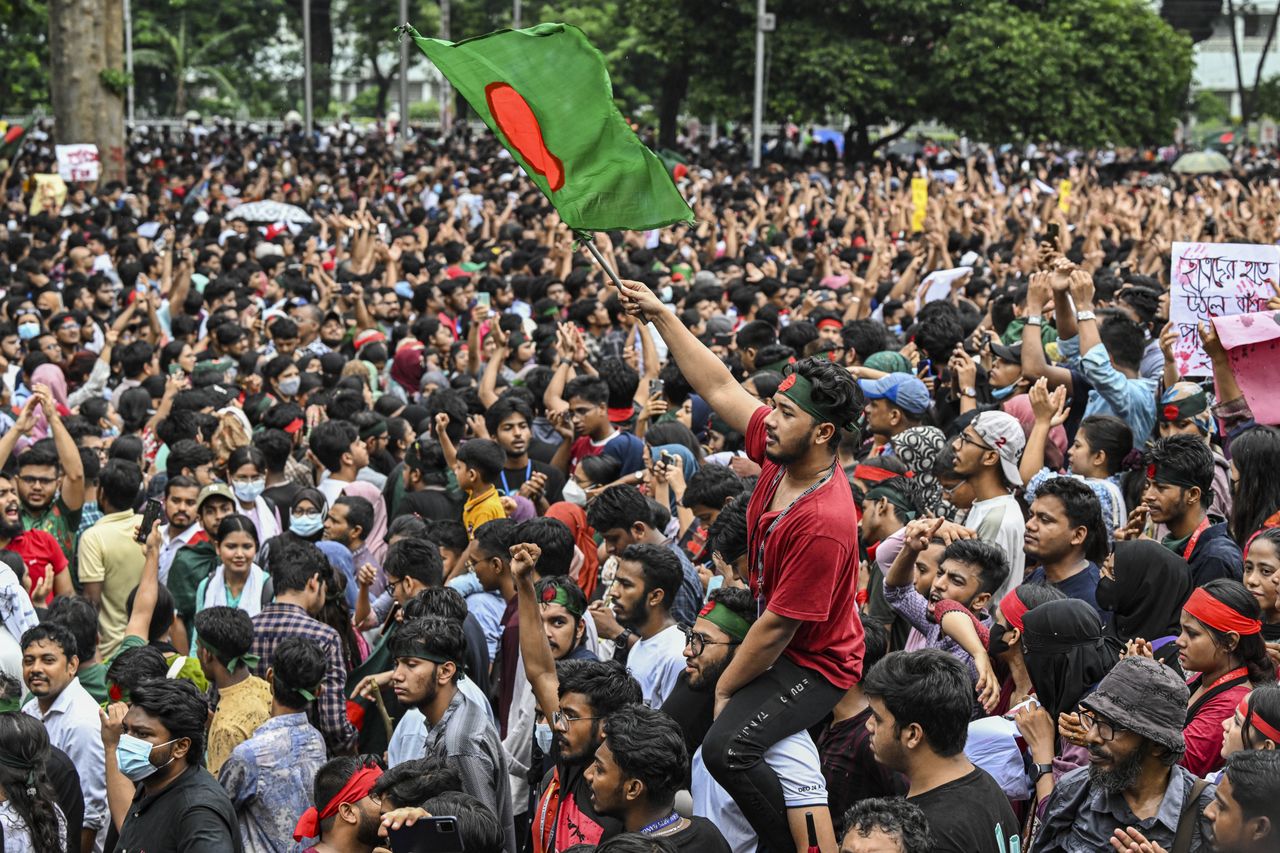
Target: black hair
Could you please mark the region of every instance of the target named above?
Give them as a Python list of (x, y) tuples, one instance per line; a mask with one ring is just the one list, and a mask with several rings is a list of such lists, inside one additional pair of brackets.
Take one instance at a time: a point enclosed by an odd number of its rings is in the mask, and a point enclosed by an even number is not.
[(689, 769), (689, 756), (681, 729), (670, 716), (641, 704), (621, 707), (607, 716), (603, 728), (606, 741), (616, 763), (624, 775), (638, 780), (644, 784), (647, 798), (651, 804), (665, 805), (671, 802), (677, 791), (686, 786)]
[(724, 561), (731, 564), (747, 552), (747, 527), (746, 516), (750, 495), (745, 493), (735, 498), (723, 508), (713, 524), (709, 527), (707, 535), (707, 547), (710, 552), (719, 553)]
[(55, 597), (47, 612), (46, 621), (63, 625), (68, 628), (75, 637), (77, 649), (76, 653), (81, 662), (87, 662), (92, 659), (96, 651), (98, 636), (98, 611), (87, 598), (79, 595)]
[(973, 689), (969, 675), (957, 659), (939, 650), (926, 649), (911, 652), (901, 651), (889, 653), (866, 673), (862, 682), (865, 695), (880, 700), (894, 719), (895, 738), (908, 725), (919, 724), (931, 749), (940, 757), (949, 757), (961, 754), (967, 738), (968, 724), (973, 708)]
[[(1241, 634), (1233, 653), (1247, 669), (1250, 682), (1254, 684), (1272, 683), (1276, 681), (1276, 670), (1267, 653), (1264, 639), (1261, 632), (1247, 635)], [(1201, 589), (1244, 618), (1258, 620), (1262, 618), (1261, 608), (1257, 600), (1240, 581), (1227, 578), (1218, 578), (1205, 583)], [(1204, 623), (1200, 623), (1219, 648), (1227, 649), (1229, 641), (1228, 634)]]
[(201, 487), (195, 479), (179, 474), (168, 478), (165, 483), (163, 494), (165, 498), (169, 497), (174, 489), (181, 488), (194, 488), (198, 490)]
[(69, 660), (73, 656), (78, 658), (78, 643), (76, 637), (68, 626), (58, 622), (44, 622), (27, 629), (23, 634), (19, 643), (21, 650), (25, 653), (26, 649), (35, 643), (46, 641), (58, 646)]
[(1036, 494), (1036, 498), (1053, 497), (1062, 502), (1069, 525), (1073, 528), (1086, 527), (1086, 536), (1083, 546), (1084, 557), (1096, 564), (1101, 564), (1106, 558), (1109, 547), (1106, 530), (1102, 515), (1101, 504), (1095, 492), (1082, 481), (1073, 477), (1053, 477), (1044, 482)]
[(1008, 560), (1003, 550), (997, 546), (979, 539), (958, 539), (949, 544), (943, 552), (942, 561), (952, 560), (974, 566), (979, 569), (979, 578), (978, 593), (993, 593), (1002, 586), (1009, 577), (1010, 569)]
[(1125, 458), (1133, 447), (1133, 433), (1127, 422), (1117, 417), (1109, 415), (1093, 415), (1082, 419), (1079, 429), (1091, 451), (1105, 453), (1106, 469), (1109, 476), (1114, 476), (1123, 469)]
[(413, 656), (420, 648), (441, 659), (453, 662), (455, 666), (454, 684), (462, 672), (465, 664), (466, 650), (466, 638), (460, 621), (438, 617), (426, 617), (417, 619), (406, 619), (392, 640), (392, 653), (396, 658)]
[[(422, 537), (444, 548), (460, 553), (466, 549), (468, 540), (465, 526), (459, 521), (448, 519), (429, 519), (424, 522), (425, 528)], [(393, 522), (392, 526), (406, 518), (422, 522), (412, 516), (402, 516)]]
[[(890, 501), (889, 507), (899, 525), (904, 527), (910, 520), (923, 514), (925, 508), (913, 479), (903, 476), (894, 476), (873, 484), (873, 488), (881, 488), (889, 490), (901, 498), (910, 509), (905, 509), (897, 504)], [(915, 515), (907, 516), (908, 511)]]
[(117, 459), (141, 466), (144, 453), (144, 447), (141, 437), (134, 435), (120, 435), (112, 441), (108, 454), (108, 461)]
[[(587, 597), (576, 581), (566, 575), (551, 575), (540, 579), (535, 584), (535, 592), (537, 596), (537, 600), (542, 601), (542, 595), (546, 589), (563, 590), (571, 605), (570, 615), (573, 619), (576, 627), (582, 620), (587, 612)], [(573, 615), (573, 610), (577, 611), (579, 615)]]
[(945, 362), (950, 356), (955, 347), (965, 336), (959, 310), (949, 302), (939, 300), (927, 304), (917, 314), (916, 321), (909, 334), (928, 358), (938, 364)]
[(1232, 794), (1247, 821), (1258, 817), (1265, 817), (1269, 820), (1272, 837), (1280, 830), (1280, 750), (1244, 750), (1233, 753), (1226, 758), (1225, 779), (1231, 782)]
[(265, 471), (271, 473), (282, 473), (289, 459), (293, 445), (292, 439), (284, 431), (277, 429), (264, 429), (252, 436), (253, 446), (260, 451), (265, 462)]
[(637, 371), (620, 358), (608, 357), (600, 360), (597, 367), (600, 377), (606, 384), (609, 391), (607, 405), (611, 408), (631, 408), (639, 386), (640, 377)]
[(506, 460), (506, 453), (495, 441), (488, 439), (471, 439), (462, 444), (457, 450), (457, 458), (463, 465), (478, 472), (485, 484), (492, 484), (496, 482), (503, 470)]
[(252, 620), (246, 612), (237, 608), (222, 606), (214, 606), (198, 611), (193, 618), (197, 634), (197, 645), (201, 644), (225, 666), (231, 660), (249, 652), (253, 645), (254, 631)]
[(621, 460), (615, 456), (603, 454), (585, 457), (579, 461), (578, 467), (592, 484), (599, 485), (610, 483), (619, 478), (621, 471)]
[(1142, 358), (1146, 345), (1145, 335), (1141, 325), (1122, 315), (1113, 315), (1103, 320), (1098, 330), (1101, 341), (1111, 359), (1118, 368), (1124, 368), (1136, 371), (1140, 369)]
[(866, 358), (875, 353), (888, 349), (888, 336), (885, 324), (868, 319), (851, 321), (844, 324), (841, 330), (842, 341), (847, 350), (851, 350), (859, 360), (865, 362)]
[(347, 508), (347, 523), (349, 527), (360, 527), (360, 536), (362, 540), (369, 538), (374, 522), (374, 507), (368, 499), (353, 495), (342, 495), (333, 502), (334, 507), (340, 505)]
[(665, 837), (644, 834), (636, 832), (616, 835), (594, 847), (587, 845), (577, 845), (567, 849), (564, 853), (622, 853), (679, 853), (677, 847)]
[(674, 420), (651, 425), (645, 433), (644, 440), (652, 448), (670, 444), (683, 446), (692, 453), (698, 465), (702, 466), (704, 454), (701, 444), (692, 430), (679, 421)]
[(171, 446), (166, 462), (165, 469), (168, 476), (172, 477), (181, 474), (184, 469), (189, 469), (194, 473), (200, 466), (212, 464), (215, 460), (214, 450), (205, 445), (199, 443), (192, 439), (184, 439)]
[(903, 853), (928, 853), (934, 849), (927, 818), (919, 806), (902, 798), (867, 798), (857, 802), (846, 811), (842, 820), (842, 836), (854, 832), (864, 838), (877, 831), (896, 837)]
[(620, 662), (612, 660), (600, 661), (592, 659), (557, 660), (558, 695), (562, 697), (572, 692), (586, 696), (594, 715), (604, 717), (623, 707), (643, 702), (643, 696), (640, 686)]
[(309, 580), (317, 574), (322, 582), (330, 582), (332, 570), (326, 556), (314, 544), (304, 541), (290, 541), (282, 539), (272, 545), (269, 553), (267, 570), (271, 576), (276, 595), (293, 591), (301, 591), (305, 589)]
[[(433, 755), (404, 762), (388, 769), (374, 784), (371, 793), (380, 796), (394, 808), (420, 807), (429, 800), (441, 794), (463, 790), (460, 771), (447, 760)], [(432, 812), (439, 815), (444, 812)]]
[(153, 645), (143, 645), (121, 650), (111, 660), (106, 675), (108, 683), (117, 685), (126, 695), (131, 695), (133, 690), (138, 684), (151, 679), (163, 679), (167, 677), (169, 665), (161, 651)]
[(118, 359), (123, 376), (128, 379), (134, 379), (140, 375), (153, 358), (155, 351), (151, 344), (144, 341), (133, 341), (120, 349)]
[(758, 351), (763, 347), (774, 343), (777, 339), (777, 332), (773, 326), (761, 320), (754, 320), (741, 326), (736, 333), (736, 345), (739, 350), (753, 348)]
[(310, 700), (300, 694), (298, 690), (305, 690), (315, 695), (323, 681), (327, 670), (327, 661), (324, 652), (314, 640), (304, 637), (295, 636), (286, 638), (277, 645), (270, 662), (274, 697), (283, 707), (300, 711), (308, 707)]
[(530, 426), (534, 419), (533, 409), (528, 402), (519, 395), (511, 394), (504, 394), (486, 410), (484, 416), (486, 428), (490, 435), (496, 435), (502, 422), (506, 420), (514, 414), (520, 414)]
[[(1249, 715), (1241, 729), (1241, 739), (1245, 749), (1257, 749), (1252, 743), (1251, 732), (1257, 731), (1251, 722), (1253, 717), (1259, 718), (1280, 729), (1280, 686), (1273, 684), (1265, 684), (1254, 687), (1248, 695), (1248, 703)], [(1265, 735), (1264, 740), (1270, 739), (1280, 749), (1280, 741)]]
[[(151, 619), (148, 626), (148, 641), (153, 642), (161, 638), (169, 630), (174, 618), (174, 601), (170, 592), (165, 584), (159, 584), (156, 591), (156, 599)], [(138, 590), (135, 586), (126, 597), (126, 614), (131, 616)]]
[(558, 519), (539, 517), (519, 523), (514, 532), (513, 544), (537, 544), (542, 551), (534, 570), (539, 577), (568, 574), (574, 557), (575, 543), (572, 533), (566, 524)]
[(663, 592), (662, 608), (669, 611), (675, 603), (676, 595), (683, 581), (683, 570), (679, 560), (671, 550), (664, 546), (648, 544), (633, 544), (626, 547), (619, 556), (620, 560), (635, 562), (641, 566), (644, 578), (646, 595), (650, 592), (657, 590)]
[[(409, 538), (424, 539), (428, 538), (429, 528), (429, 522), (416, 515), (410, 514), (402, 514), (391, 520), (383, 537), (383, 541), (388, 544), (395, 538)], [(440, 544), (437, 539), (431, 537), (431, 541), (435, 541)], [(456, 522), (460, 527), (461, 522)], [(465, 527), (463, 529), (465, 538)]]
[(236, 513), (232, 513), (221, 520), (214, 536), (216, 543), (222, 543), (231, 533), (240, 532), (247, 534), (253, 541), (256, 549), (260, 544), (256, 525), (249, 517)]
[(1213, 498), (1214, 461), (1212, 452), (1206, 443), (1197, 436), (1182, 435), (1157, 438), (1148, 448), (1144, 455), (1143, 461), (1146, 466), (1156, 466), (1162, 473), (1182, 482), (1195, 484), (1201, 490), (1200, 505), (1207, 509)]
[(186, 680), (153, 679), (139, 683), (131, 690), (131, 706), (142, 710), (160, 722), (169, 733), (171, 738), (188, 738), (192, 742), (185, 757), (188, 766), (197, 766), (203, 762), (205, 743), (205, 729), (208, 717), (209, 707), (205, 698), (194, 684)]
[(620, 528), (629, 531), (635, 523), (641, 522), (649, 526), (653, 524), (652, 512), (645, 496), (634, 486), (627, 484), (619, 484), (607, 488), (597, 495), (587, 508), (588, 523), (598, 532), (603, 535), (609, 531)]
[(425, 810), (431, 815), (446, 815), (455, 818), (464, 849), (470, 853), (503, 853), (505, 840), (503, 828), (494, 812), (479, 799), (461, 791), (450, 791), (436, 795), (423, 804)]
[(267, 461), (263, 452), (251, 444), (235, 448), (229, 455), (225, 467), (228, 481), (235, 470), (247, 464), (251, 464), (260, 472), (265, 475), (267, 468)]
[[(336, 756), (324, 764), (316, 774), (312, 788), (312, 803), (329, 804), (356, 774), (366, 768), (384, 769), (382, 761), (374, 755)], [(319, 821), (321, 837), (332, 828), (337, 818), (336, 814)]]
[(99, 477), (99, 488), (100, 502), (112, 512), (121, 512), (132, 509), (136, 502), (143, 482), (142, 472), (138, 465), (128, 461), (117, 459), (111, 459), (102, 470)]
[(121, 395), (117, 408), (123, 422), (123, 432), (128, 433), (136, 433), (143, 428), (151, 416), (152, 397), (149, 391), (144, 387), (135, 387), (127, 390)]
[(19, 711), (0, 713), (0, 788), (26, 829), (33, 853), (62, 853), (65, 840), (54, 803), (58, 799), (47, 773), (51, 744), (44, 724), (34, 717)]
[(440, 586), (422, 589), (404, 604), (404, 619), (409, 620), (432, 617), (447, 619), (462, 624), (468, 614), (466, 601), (456, 589)]
[(359, 438), (358, 431), (354, 425), (344, 420), (330, 420), (319, 424), (311, 430), (309, 441), (310, 448), (320, 462), (330, 471), (337, 471), (341, 468), (343, 455), (348, 453), (351, 447)]
[(401, 579), (412, 578), (427, 587), (437, 587), (443, 585), (443, 566), (438, 545), (432, 542), (413, 539), (402, 539), (389, 546), (385, 554), (382, 567), (385, 574)]
[(604, 406), (608, 404), (609, 398), (609, 386), (604, 380), (589, 376), (579, 376), (570, 380), (565, 386), (562, 396), (566, 401), (576, 397), (594, 405)]
[[(856, 420), (865, 406), (865, 399), (862, 390), (848, 370), (822, 357), (810, 357), (797, 362), (792, 371), (810, 381), (812, 388), (810, 396), (813, 403), (823, 411), (828, 413), (839, 431)], [(831, 451), (835, 452), (836, 444), (831, 442)]]
[(1229, 528), (1233, 539), (1239, 543), (1245, 543), (1254, 532), (1262, 528), (1266, 520), (1280, 509), (1280, 478), (1274, 475), (1280, 468), (1280, 430), (1267, 426), (1257, 426), (1242, 433), (1231, 441), (1231, 459), (1239, 474), (1238, 484), (1234, 491)]
[(51, 467), (61, 472), (61, 464), (54, 447), (42, 444), (38, 444), (30, 447), (17, 457), (16, 466), (18, 470), (28, 467)]

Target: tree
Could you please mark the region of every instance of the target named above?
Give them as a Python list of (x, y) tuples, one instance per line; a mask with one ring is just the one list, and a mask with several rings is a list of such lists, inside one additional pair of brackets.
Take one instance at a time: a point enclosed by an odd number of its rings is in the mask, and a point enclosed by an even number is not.
[(165, 72), (174, 83), (173, 113), (180, 116), (187, 111), (188, 84), (211, 81), (225, 94), (235, 97), (237, 89), (221, 68), (208, 62), (218, 49), (243, 37), (250, 28), (245, 24), (194, 39), (189, 32), (187, 15), (182, 13), (175, 32), (160, 23), (153, 24), (148, 32), (143, 46), (134, 50), (134, 62), (136, 66), (149, 67)]
[(48, 101), (48, 53), (47, 10), (44, 3), (33, 0), (0, 0), (0, 44), (5, 46), (0, 52), (0, 114), (17, 115), (26, 113)]
[(55, 139), (62, 143), (94, 142), (98, 147), (104, 181), (124, 179), (123, 28), (123, 9), (121, 0), (49, 0), (49, 36), (52, 103), (55, 117)]
[[(344, 9), (344, 24), (353, 34), (353, 48), (359, 59), (359, 67), (369, 69), (375, 84), (373, 115), (381, 117), (387, 115), (387, 103), (393, 85), (399, 78), (399, 55), (397, 39), (393, 31), (396, 26), (405, 22), (399, 20), (399, 0), (351, 0)], [(439, 15), (437, 5), (427, 0), (409, 0), (409, 21), (423, 34), (433, 34), (438, 27)], [(409, 53), (410, 62), (425, 61), (420, 51), (412, 46)]]

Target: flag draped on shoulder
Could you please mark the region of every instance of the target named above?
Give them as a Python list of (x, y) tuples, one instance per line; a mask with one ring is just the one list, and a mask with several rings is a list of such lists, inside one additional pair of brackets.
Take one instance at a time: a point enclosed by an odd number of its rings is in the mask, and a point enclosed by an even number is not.
[(500, 31), (456, 43), (423, 37), (408, 25), (403, 29), (475, 110), (556, 208), (562, 220), (576, 231), (647, 230), (694, 219), (665, 165), (641, 142), (614, 105), (609, 77), (601, 55), (575, 26), (547, 22), (528, 29)]

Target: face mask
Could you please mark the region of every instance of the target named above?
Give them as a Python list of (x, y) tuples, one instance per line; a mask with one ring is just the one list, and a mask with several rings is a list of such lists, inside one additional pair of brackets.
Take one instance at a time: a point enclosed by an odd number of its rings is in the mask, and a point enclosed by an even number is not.
[(20, 323), (16, 329), (21, 340), (26, 341), (38, 337), (40, 330), (40, 325), (37, 323)]
[(107, 438), (114, 438), (120, 436), (120, 428), (112, 423), (102, 431), (102, 437)]
[(290, 530), (300, 536), (307, 537), (315, 534), (323, 528), (323, 520), (319, 515), (309, 516), (300, 516), (292, 515), (290, 523)]
[(244, 502), (251, 502), (256, 500), (263, 492), (265, 488), (265, 479), (258, 479), (245, 483), (233, 483), (233, 490), (237, 498)]
[(996, 400), (1002, 400), (1010, 396), (1016, 388), (1016, 383), (1000, 388), (991, 388), (991, 397)]
[(535, 740), (539, 748), (544, 756), (550, 754), (553, 740), (553, 733), (551, 727), (548, 723), (542, 722), (535, 725)]
[(991, 623), (988, 652), (990, 656), (997, 656), (1007, 651), (1010, 647), (1005, 638), (1011, 629), (995, 621)]
[(889, 327), (889, 330), (895, 335), (900, 336), (902, 333), (902, 328), (901, 324), (896, 324)]
[(156, 745), (128, 734), (122, 734), (116, 750), (117, 763), (121, 773), (133, 782), (140, 782), (149, 777), (173, 761), (173, 756), (165, 765), (157, 766), (151, 763), (150, 756), (153, 749), (174, 743), (176, 739)]
[(292, 378), (281, 380), (276, 384), (281, 393), (287, 396), (293, 396), (297, 394), (300, 388), (301, 381), (300, 377), (292, 377)]
[(664, 303), (670, 303), (673, 295), (673, 288), (669, 285), (661, 288), (659, 292), (659, 298)]
[(580, 507), (584, 507), (587, 501), (587, 495), (584, 489), (575, 481), (571, 479), (565, 483), (562, 489), (562, 496), (564, 500)]

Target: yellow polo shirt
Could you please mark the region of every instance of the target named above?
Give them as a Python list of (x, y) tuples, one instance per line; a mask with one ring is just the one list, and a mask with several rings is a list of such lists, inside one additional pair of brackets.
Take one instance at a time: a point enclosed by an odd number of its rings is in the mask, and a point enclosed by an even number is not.
[(470, 498), (464, 506), (462, 517), (469, 539), (474, 539), (475, 530), (485, 522), (508, 517), (502, 504), (500, 495), (495, 487), (489, 486), (487, 490)]
[(105, 515), (82, 534), (79, 547), (79, 578), (82, 583), (101, 583), (101, 604), (99, 616), (100, 645), (99, 650), (102, 660), (109, 660), (115, 652), (122, 639), (127, 624), (126, 601), (131, 591), (139, 584), (145, 560), (143, 547), (133, 539), (141, 517), (131, 510)]

